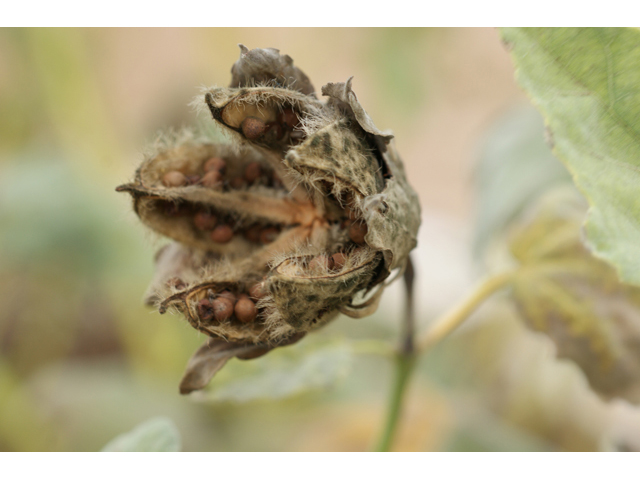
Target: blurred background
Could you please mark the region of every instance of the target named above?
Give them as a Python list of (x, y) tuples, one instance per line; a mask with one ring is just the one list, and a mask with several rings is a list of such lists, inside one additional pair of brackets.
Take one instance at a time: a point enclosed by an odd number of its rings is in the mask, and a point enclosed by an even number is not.
[[(317, 87), (354, 76), (354, 89), (379, 128), (393, 130), (412, 185), (419, 193), (424, 217), (416, 257), (420, 330), (456, 303), (480, 276), (495, 267), (500, 235), (511, 219), (543, 189), (569, 179), (544, 143), (542, 121), (515, 83), (511, 62), (495, 30), (485, 29), (0, 29), (0, 451), (90, 451), (102, 449), (112, 438), (156, 416), (168, 417), (180, 433), (183, 450), (225, 451), (370, 450), (381, 431), (393, 365), (380, 351), (381, 341), (395, 346), (403, 305), (403, 290), (399, 282), (386, 292), (379, 312), (362, 321), (342, 318), (294, 347), (281, 349), (253, 362), (231, 361), (201, 398), (180, 397), (177, 386), (189, 356), (205, 339), (178, 316), (161, 316), (141, 304), (153, 270), (153, 255), (164, 241), (153, 236), (134, 218), (128, 196), (114, 192), (116, 186), (131, 179), (144, 149), (162, 129), (192, 124), (197, 118), (188, 104), (203, 85), (227, 85), (242, 42), (250, 48), (274, 47), (293, 57)], [(512, 306), (498, 295), (479, 310), (466, 326), (423, 357), (410, 388), (395, 450), (591, 450), (633, 447), (640, 418), (625, 404), (605, 404), (587, 389), (583, 376), (570, 364), (556, 361), (552, 344), (523, 328)]]

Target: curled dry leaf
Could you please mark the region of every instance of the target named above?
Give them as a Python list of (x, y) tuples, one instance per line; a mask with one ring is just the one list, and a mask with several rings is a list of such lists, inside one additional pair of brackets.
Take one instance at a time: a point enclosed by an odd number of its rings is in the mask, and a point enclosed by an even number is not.
[[(241, 59), (233, 66), (231, 86), (207, 89), (200, 102), (229, 134), (232, 143), (218, 144), (185, 135), (167, 143), (140, 165), (133, 182), (117, 188), (131, 193), (135, 212), (148, 227), (176, 241), (156, 254), (157, 272), (147, 295), (147, 302), (158, 305), (161, 314), (171, 308), (182, 312), (192, 326), (213, 338), (191, 359), (180, 389), (183, 393), (202, 388), (230, 357), (261, 352), (299, 340), (303, 335), (326, 324), (341, 312), (356, 318), (372, 313), (392, 271), (405, 269), (410, 251), (415, 247), (420, 218), (418, 197), (408, 184), (400, 159), (393, 145), (392, 136), (377, 129), (351, 89), (351, 80), (322, 88), (329, 101), (319, 102), (309, 81), (288, 56), (281, 56), (276, 49), (248, 50), (241, 45)], [(355, 297), (370, 294), (370, 298), (357, 304)]]
[(586, 210), (586, 203), (572, 190), (562, 190), (545, 197), (533, 216), (512, 236), (511, 251), (522, 266), (513, 283), (513, 294), (521, 313), (529, 326), (548, 335), (556, 343), (558, 356), (572, 360), (581, 368), (593, 389), (606, 399), (619, 397), (635, 403), (640, 402), (640, 289), (620, 282), (613, 268), (595, 257), (585, 248), (581, 240), (581, 226)]

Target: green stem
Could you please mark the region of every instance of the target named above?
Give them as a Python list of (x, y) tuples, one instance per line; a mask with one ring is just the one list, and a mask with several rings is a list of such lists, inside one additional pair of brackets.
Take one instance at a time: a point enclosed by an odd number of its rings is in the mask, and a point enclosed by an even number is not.
[(438, 319), (417, 345), (418, 351), (421, 353), (438, 343), (451, 333), (459, 326), (487, 299), (497, 291), (509, 284), (514, 278), (515, 272), (508, 272), (506, 273), (490, 277), (479, 284), (467, 298), (442, 317)]
[(406, 305), (404, 319), (402, 326), (401, 343), (396, 358), (395, 366), (396, 368), (394, 384), (383, 431), (376, 449), (378, 451), (389, 451), (396, 431), (404, 397), (415, 362), (416, 355), (414, 342), (415, 330), (414, 287), (414, 270), (411, 258), (409, 258), (403, 277), (406, 289)]
[(397, 354), (395, 366), (396, 368), (394, 384), (384, 426), (383, 432), (376, 448), (379, 452), (389, 451), (396, 432), (401, 411), (403, 400), (415, 362), (415, 355)]
[(439, 319), (418, 344), (414, 347), (413, 288), (413, 268), (408, 268), (404, 278), (407, 286), (407, 311), (405, 316), (403, 340), (402, 346), (396, 355), (395, 368), (395, 378), (383, 431), (376, 449), (378, 451), (389, 451), (391, 447), (397, 428), (405, 393), (418, 356), (429, 348), (443, 339), (452, 332), (468, 318), (482, 303), (497, 291), (508, 285), (513, 279), (516, 272), (509, 272), (491, 277), (480, 283), (469, 296), (452, 310)]

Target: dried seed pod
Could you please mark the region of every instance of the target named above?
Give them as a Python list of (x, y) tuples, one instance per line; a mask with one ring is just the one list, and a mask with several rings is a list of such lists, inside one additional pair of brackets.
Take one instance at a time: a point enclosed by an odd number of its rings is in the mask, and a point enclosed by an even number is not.
[[(409, 186), (390, 134), (377, 129), (351, 89), (351, 82), (327, 85), (321, 90), (330, 100), (319, 102), (305, 75), (293, 66), (290, 58), (268, 49), (248, 51), (243, 47), (241, 59), (234, 65), (232, 86), (228, 88), (216, 87), (205, 92), (204, 101), (214, 120), (227, 129), (235, 145), (221, 146), (191, 137), (172, 141), (138, 168), (135, 181), (117, 189), (132, 193), (136, 213), (151, 228), (179, 242), (160, 252), (157, 259), (158, 269), (149, 297), (158, 302), (161, 313), (172, 307), (184, 314), (192, 326), (214, 338), (191, 359), (181, 386), (183, 394), (202, 387), (230, 357), (248, 358), (294, 341), (332, 320), (341, 312), (354, 317), (366, 316), (375, 309), (375, 302), (355, 303), (356, 295), (373, 291), (378, 299), (392, 270), (405, 268), (409, 253), (415, 246), (420, 217), (417, 195)], [(225, 188), (211, 189), (202, 184), (165, 188), (162, 176), (169, 171), (183, 172), (187, 176), (221, 172), (216, 157), (225, 159)], [(218, 218), (215, 228), (207, 233), (194, 219), (202, 210)], [(167, 285), (167, 279), (176, 276), (185, 280), (185, 288), (178, 290)], [(234, 305), (227, 295), (248, 290), (250, 297), (245, 294)], [(178, 203), (180, 214), (167, 210)], [(215, 313), (208, 319), (207, 301)]]

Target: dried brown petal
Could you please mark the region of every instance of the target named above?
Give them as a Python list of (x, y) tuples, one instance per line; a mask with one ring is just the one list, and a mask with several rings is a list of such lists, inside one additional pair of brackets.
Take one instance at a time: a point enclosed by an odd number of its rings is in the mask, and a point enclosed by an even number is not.
[(306, 75), (293, 64), (292, 58), (287, 55), (280, 55), (278, 50), (273, 48), (249, 50), (246, 46), (240, 44), (241, 53), (240, 58), (232, 67), (232, 78), (231, 87), (237, 87), (254, 86), (258, 84), (268, 84), (272, 86), (295, 89), (305, 94), (314, 94), (314, 89)]

